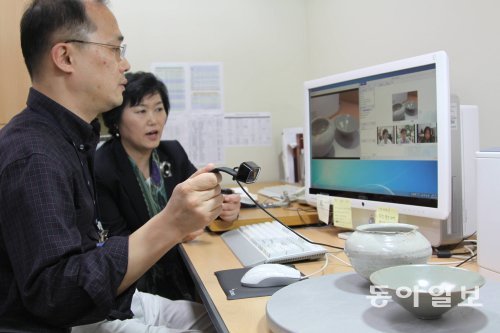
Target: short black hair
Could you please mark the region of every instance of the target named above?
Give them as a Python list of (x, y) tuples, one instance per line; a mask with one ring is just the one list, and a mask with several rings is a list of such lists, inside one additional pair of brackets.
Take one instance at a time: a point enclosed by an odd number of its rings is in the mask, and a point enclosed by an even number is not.
[[(39, 69), (40, 62), (44, 53), (52, 47), (54, 43), (71, 39), (84, 39), (87, 34), (98, 29), (88, 16), (86, 10), (83, 0), (33, 0), (27, 7), (21, 19), (20, 25), (21, 45), (24, 60), (31, 78), (33, 78), (33, 74)], [(107, 0), (95, 0), (96, 3), (106, 4)], [(61, 40), (55, 40), (56, 34), (60, 34)]]
[(164, 83), (160, 80), (152, 73), (139, 71), (134, 73), (126, 73), (125, 75), (128, 81), (123, 95), (123, 103), (119, 106), (107, 112), (102, 115), (105, 124), (110, 134), (115, 137), (118, 137), (118, 125), (121, 119), (123, 111), (126, 106), (135, 106), (139, 104), (145, 96), (151, 95), (156, 93), (160, 94), (161, 99), (166, 113), (168, 114), (170, 106), (167, 89)]

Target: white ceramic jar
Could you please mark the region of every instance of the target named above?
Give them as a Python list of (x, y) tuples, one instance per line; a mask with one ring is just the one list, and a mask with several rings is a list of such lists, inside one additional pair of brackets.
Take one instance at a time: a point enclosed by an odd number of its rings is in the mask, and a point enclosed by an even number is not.
[(412, 264), (426, 264), (432, 253), (432, 248), (430, 242), (418, 231), (418, 227), (413, 225), (398, 223), (390, 223), (384, 224), (369, 224), (358, 226), (351, 236), (346, 240), (345, 251), (350, 260), (351, 264), (357, 273), (368, 279), (372, 273), (380, 269), (393, 266)]

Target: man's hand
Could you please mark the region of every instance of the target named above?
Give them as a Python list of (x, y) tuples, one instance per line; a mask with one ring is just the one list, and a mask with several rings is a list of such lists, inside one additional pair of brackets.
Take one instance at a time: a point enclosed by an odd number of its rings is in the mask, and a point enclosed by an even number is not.
[[(241, 198), (239, 194), (231, 194), (229, 195), (223, 195), (224, 199), (222, 206), (222, 211), (219, 216), (221, 223), (226, 222), (225, 225), (230, 226), (234, 221), (238, 219), (239, 214), (240, 210), (240, 202)], [(200, 229), (187, 235), (181, 242), (187, 242), (191, 241), (195, 239), (204, 232), (204, 229)]]
[[(241, 198), (239, 194), (230, 194), (228, 195), (223, 195), (224, 199), (222, 206), (222, 211), (219, 216), (220, 219), (225, 222), (229, 222), (229, 226), (238, 218), (240, 210), (240, 202)], [(181, 242), (187, 242), (191, 241), (195, 239), (204, 232), (204, 229), (200, 229), (187, 235)]]
[(226, 195), (223, 195), (224, 199), (222, 206), (222, 211), (219, 216), (221, 220), (228, 222), (234, 222), (238, 218), (240, 210), (241, 202), (240, 204), (241, 198), (239, 194), (230, 194)]
[(222, 178), (219, 173), (209, 172), (215, 167), (212, 163), (196, 171), (190, 178), (176, 186), (165, 208), (160, 214), (164, 214), (170, 227), (175, 231), (179, 232), (179, 240), (182, 240), (191, 233), (204, 228), (208, 224), (221, 214), (223, 198), (219, 184)]

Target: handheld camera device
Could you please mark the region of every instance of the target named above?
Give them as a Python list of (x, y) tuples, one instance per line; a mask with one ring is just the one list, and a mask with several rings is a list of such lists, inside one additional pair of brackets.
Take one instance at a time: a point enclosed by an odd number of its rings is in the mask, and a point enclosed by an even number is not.
[(229, 174), (233, 176), (233, 180), (234, 180), (248, 184), (254, 183), (257, 179), (261, 168), (252, 161), (247, 161), (242, 163), (241, 163), (239, 167), (236, 167), (232, 169), (227, 167), (219, 167), (212, 170), (212, 172), (224, 172)]

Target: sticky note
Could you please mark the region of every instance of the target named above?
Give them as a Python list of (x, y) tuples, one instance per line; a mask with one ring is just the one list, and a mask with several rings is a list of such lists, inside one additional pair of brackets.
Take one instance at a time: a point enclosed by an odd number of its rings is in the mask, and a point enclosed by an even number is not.
[(375, 214), (375, 223), (398, 223), (399, 221), (399, 215), (397, 209), (393, 208), (385, 207), (378, 207)]
[(334, 226), (339, 227), (348, 228), (353, 229), (352, 216), (351, 200), (350, 199), (334, 197), (333, 202), (333, 222)]
[(316, 204), (318, 215), (318, 217), (320, 221), (326, 224), (328, 224), (329, 220), (329, 216), (331, 199), (330, 196), (317, 194), (319, 195), (316, 195), (317, 206)]

